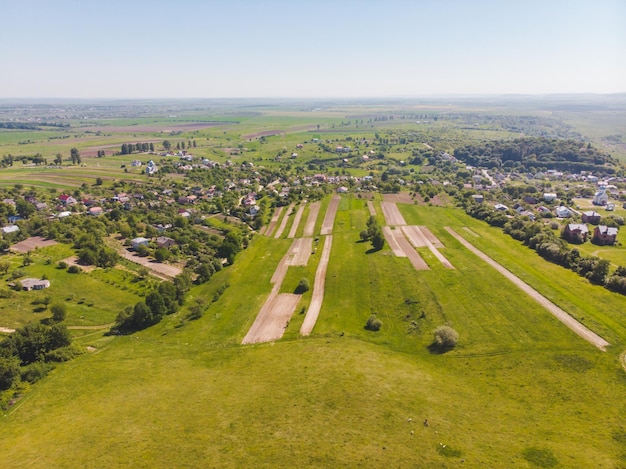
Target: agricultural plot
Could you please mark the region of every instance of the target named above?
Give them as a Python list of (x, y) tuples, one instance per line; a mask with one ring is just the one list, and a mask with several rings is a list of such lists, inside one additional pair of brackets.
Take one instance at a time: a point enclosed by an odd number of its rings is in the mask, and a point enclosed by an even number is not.
[(406, 225), (406, 222), (397, 207), (396, 202), (382, 201), (381, 204), (382, 211), (387, 225), (393, 226), (397, 226)]
[(323, 303), (326, 277), (332, 244), (332, 235), (325, 237), (324, 246), (322, 252), (321, 258), (316, 271), (313, 289), (312, 298), (303, 323), (300, 330), (301, 335), (306, 336), (310, 334), (315, 326), (317, 320)]
[(310, 208), (308, 217), (305, 225), (304, 230), (303, 237), (309, 237), (314, 235), (314, 231), (316, 222), (321, 206), (321, 202), (317, 201), (310, 204)]
[(261, 231), (261, 234), (263, 234), (267, 236), (272, 236), (284, 209), (283, 205), (282, 207), (277, 207), (271, 219), (269, 224), (266, 229)]
[(334, 226), (334, 221), (341, 198), (336, 194), (331, 200), (326, 212), (322, 225), (321, 232), (322, 235), (328, 235), (332, 234), (333, 224)]
[[(445, 267), (450, 269), (453, 268), (452, 264), (440, 253), (435, 244), (435, 243), (439, 246), (444, 247), (435, 236), (428, 230), (429, 236), (428, 236), (422, 231), (422, 227), (416, 226), (408, 226), (406, 225), (401, 227), (403, 233), (416, 248), (421, 247), (427, 247), (432, 253), (441, 263)], [(434, 240), (434, 243), (430, 240)]]
[(10, 250), (19, 253), (26, 253), (36, 249), (55, 245), (57, 242), (53, 240), (49, 240), (39, 236), (35, 237), (31, 237), (25, 240), (15, 244), (11, 246)]
[(295, 214), (293, 222), (288, 235), (288, 238), (294, 238), (298, 229), (304, 211), (305, 205), (305, 203), (301, 203), (303, 204), (300, 204)]
[(289, 221), (289, 217), (292, 212), (293, 208), (295, 204), (291, 203), (286, 209), (284, 215), (276, 232), (274, 236), (276, 238), (280, 238), (282, 235), (288, 221)]

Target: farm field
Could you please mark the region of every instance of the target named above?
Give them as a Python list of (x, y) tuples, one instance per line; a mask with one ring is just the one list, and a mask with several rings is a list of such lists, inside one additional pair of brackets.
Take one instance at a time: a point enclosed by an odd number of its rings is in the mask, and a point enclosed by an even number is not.
[[(472, 187), (472, 172), (463, 164), (446, 161), (459, 145), (540, 135), (555, 139), (588, 132), (589, 141), (624, 157), (616, 137), (624, 115), (604, 113), (600, 123), (573, 111), (557, 114), (534, 102), (505, 111), (487, 102), (477, 105), (461, 101), (452, 104), (411, 102), (400, 105), (298, 102), (212, 105), (212, 109), (183, 109), (174, 116), (155, 106), (148, 117), (72, 117), (58, 130), (0, 130), (0, 191), (16, 199), (36, 192), (51, 208), (36, 226), (54, 234), (60, 193), (100, 201), (106, 211), (98, 218), (84, 215), (86, 207), (76, 206), (68, 220), (82, 227), (57, 238), (29, 237), (0, 256), (7, 269), (0, 271), (0, 339), (30, 321), (51, 322), (50, 304), (67, 306), (66, 326), (82, 354), (67, 363), (57, 363), (47, 376), (22, 390), (20, 396), (0, 414), (0, 467), (568, 467), (626, 467), (626, 298), (540, 257), (533, 249), (463, 211), (464, 197), (483, 192), (488, 207), (500, 196)], [(126, 335), (109, 332), (119, 314), (183, 271), (191, 274), (190, 288), (180, 309), (153, 326)], [(500, 272), (464, 245), (468, 242), (610, 345), (597, 347), (579, 337)], [(104, 244), (125, 253), (113, 268), (77, 263), (79, 237), (90, 230), (102, 230)], [(581, 255), (597, 255), (609, 261), (611, 271), (626, 265), (625, 232), (622, 226), (615, 246), (576, 245)], [(460, 334), (457, 346), (447, 351), (433, 345), (433, 330), (447, 324)], [(217, 168), (183, 169), (179, 155), (164, 156), (166, 142), (188, 149), (193, 166), (209, 159)], [(380, 226), (387, 243), (378, 251), (362, 236), (371, 216)], [(52, 286), (42, 291), (15, 291), (16, 278), (47, 278)], [(162, 234), (176, 238), (168, 261), (155, 261), (156, 237)], [(132, 237), (150, 237), (150, 254), (140, 258), (129, 248)], [(122, 143), (154, 143), (154, 152), (119, 154)], [(217, 254), (230, 233), (242, 238), (240, 252)], [(561, 191), (568, 183), (531, 180), (514, 184)], [(256, 198), (262, 224), (241, 209), (246, 198)], [(164, 170), (151, 177), (131, 161), (154, 162)], [(594, 209), (588, 195), (570, 200), (580, 211)], [(196, 281), (199, 268), (216, 259), (207, 281)], [(48, 161), (37, 164), (13, 160), (37, 153)], [(119, 193), (131, 196), (128, 208), (109, 200)], [(191, 204), (178, 202), (197, 188), (201, 195)], [(80, 165), (68, 160), (72, 147), (83, 155)], [(620, 204), (602, 215), (626, 216)], [(373, 317), (382, 324), (378, 332), (365, 327)], [(80, 273), (70, 273), (62, 264), (79, 265)], [(16, 213), (3, 202), (3, 217)], [(311, 289), (295, 293), (303, 279)], [(23, 229), (35, 229), (23, 219), (16, 222)], [(206, 195), (208, 187), (224, 197)], [(59, 152), (63, 164), (51, 164)], [(203, 313), (190, 320), (194, 307)]]
[[(421, 251), (431, 270), (415, 271), (407, 259), (394, 257), (388, 247), (373, 253), (358, 238), (370, 213), (365, 199), (342, 197), (337, 208), (323, 304), (312, 334), (304, 339), (291, 332), (302, 320), (291, 321), (282, 340), (256, 345), (239, 345), (271, 289), (270, 277), (293, 241), (259, 235), (232, 268), (219, 272), (211, 283), (192, 289), (193, 296), (208, 296), (226, 281), (230, 286), (200, 320), (180, 326), (179, 312), (146, 331), (116, 338), (92, 334), (80, 340), (97, 350), (56, 369), (6, 414), (0, 427), (0, 450), (7, 465), (45, 462), (50, 467), (93, 464), (116, 467), (121, 464), (142, 467), (173, 467), (212, 461), (223, 467), (274, 466), (278, 460), (290, 465), (337, 466), (403, 466), (534, 467), (530, 461), (556, 460), (561, 467), (618, 466), (624, 455), (625, 375), (618, 358), (626, 343), (626, 331), (620, 320), (622, 299), (578, 279), (549, 273), (554, 267), (500, 232), (470, 218), (457, 209), (397, 204), (407, 224), (427, 227), (443, 244), (441, 250), (456, 269), (447, 269), (427, 250)], [(456, 241), (443, 227), (449, 225), (612, 343), (604, 353), (582, 340)], [(444, 354), (431, 353), (432, 328), (444, 323), (452, 324), (460, 334), (459, 347)], [(364, 324), (373, 312), (383, 321), (380, 332), (365, 331)], [(326, 198), (316, 225), (319, 231), (329, 203)]]

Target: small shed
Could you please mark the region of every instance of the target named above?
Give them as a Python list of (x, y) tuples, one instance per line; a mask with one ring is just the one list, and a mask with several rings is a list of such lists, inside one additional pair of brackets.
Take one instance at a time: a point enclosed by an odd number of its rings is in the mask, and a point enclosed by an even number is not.
[(148, 239), (144, 237), (138, 237), (131, 240), (131, 246), (134, 250), (138, 250), (139, 246), (143, 245), (147, 247), (149, 243), (149, 239)]

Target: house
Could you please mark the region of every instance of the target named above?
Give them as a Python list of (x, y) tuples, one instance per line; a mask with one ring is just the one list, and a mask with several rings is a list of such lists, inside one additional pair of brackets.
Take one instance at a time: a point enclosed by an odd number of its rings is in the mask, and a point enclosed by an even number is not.
[(336, 191), (338, 193), (346, 193), (348, 192), (348, 188), (344, 186), (339, 187)]
[(609, 227), (602, 225), (598, 225), (594, 230), (592, 240), (593, 243), (601, 245), (614, 245), (616, 241), (617, 233), (618, 235), (618, 228), (613, 227)]
[(543, 200), (546, 202), (551, 202), (557, 199), (557, 194), (555, 193), (544, 193), (543, 196)]
[(17, 232), (21, 231), (20, 230), (20, 228), (16, 225), (8, 225), (4, 227), (3, 226), (1, 230), (3, 234), (7, 234)]
[(608, 202), (609, 197), (605, 187), (601, 186), (600, 188), (595, 194), (593, 198), (592, 202), (594, 205), (603, 206), (607, 204)]
[(63, 211), (57, 214), (57, 218), (64, 218), (72, 215), (73, 214), (69, 211)]
[(171, 238), (163, 236), (159, 236), (158, 238), (157, 236), (156, 243), (158, 248), (169, 248), (175, 245), (176, 245), (176, 241)]
[(47, 204), (44, 202), (38, 202), (34, 204), (37, 211), (42, 211), (47, 209)]
[(36, 290), (41, 290), (50, 287), (50, 282), (49, 280), (30, 278), (25, 278), (20, 282), (23, 290), (25, 291)]
[(508, 209), (508, 207), (506, 205), (499, 203), (494, 206), (494, 208), (495, 210), (500, 211), (507, 211)]
[(589, 234), (589, 231), (586, 224), (568, 224), (564, 229), (563, 235), (568, 241), (577, 243), (581, 243), (586, 242)]
[(526, 195), (523, 199), (524, 202), (528, 204), (536, 204), (539, 202), (537, 198), (529, 195)]
[(474, 202), (479, 203), (483, 203), (484, 201), (484, 196), (481, 194), (475, 194), (471, 196), (474, 201)]
[(152, 175), (158, 172), (158, 168), (156, 164), (155, 164), (153, 160), (150, 160), (147, 164), (147, 166), (145, 172), (148, 175)]
[(600, 222), (601, 216), (600, 214), (594, 211), (586, 211), (582, 213), (582, 222), (585, 223), (590, 223), (596, 225)]
[(140, 167), (142, 166), (142, 162), (139, 160), (134, 160), (131, 162), (131, 166), (134, 167)]
[(76, 204), (77, 201), (73, 196), (65, 194), (61, 194), (58, 198), (60, 202), (64, 205), (71, 205)]
[(143, 245), (147, 247), (149, 245), (149, 241), (147, 238), (143, 237), (138, 237), (131, 240), (131, 246), (134, 250), (138, 250), (139, 246)]
[(572, 216), (572, 212), (568, 207), (562, 206), (560, 206), (555, 209), (555, 213), (558, 218), (568, 218), (568, 217)]
[(95, 216), (97, 216), (102, 215), (103, 211), (102, 207), (96, 206), (98, 207), (93, 207), (89, 208), (87, 213), (90, 215)]

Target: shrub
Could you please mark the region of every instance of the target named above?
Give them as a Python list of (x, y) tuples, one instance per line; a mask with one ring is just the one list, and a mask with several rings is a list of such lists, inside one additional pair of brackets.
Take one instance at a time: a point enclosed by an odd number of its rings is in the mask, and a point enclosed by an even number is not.
[(382, 326), (382, 322), (381, 320), (377, 318), (375, 314), (372, 314), (368, 319), (366, 324), (365, 329), (372, 331), (379, 331)]
[(46, 376), (53, 368), (53, 366), (46, 364), (42, 362), (34, 362), (29, 365), (22, 368), (21, 375), (22, 380), (33, 384)]
[(76, 265), (71, 265), (67, 270), (68, 272), (74, 274), (79, 273), (83, 270), (81, 268)]
[(296, 295), (297, 294), (302, 294), (306, 292), (310, 289), (310, 285), (308, 279), (306, 278), (302, 278), (299, 282), (295, 290)]
[(59, 348), (48, 352), (44, 355), (45, 362), (63, 362), (68, 361), (72, 359), (82, 352), (75, 346), (71, 345), (66, 347)]
[(67, 309), (65, 305), (61, 303), (57, 303), (52, 305), (50, 309), (51, 309), (52, 317), (55, 322), (60, 322), (64, 320), (65, 320), (67, 313)]
[(457, 345), (458, 339), (458, 333), (453, 329), (449, 326), (445, 325), (436, 328), (434, 332), (434, 343), (438, 348), (448, 350), (453, 348)]
[(68, 265), (65, 261), (61, 261), (57, 264), (57, 268), (63, 270), (67, 268), (68, 266)]

